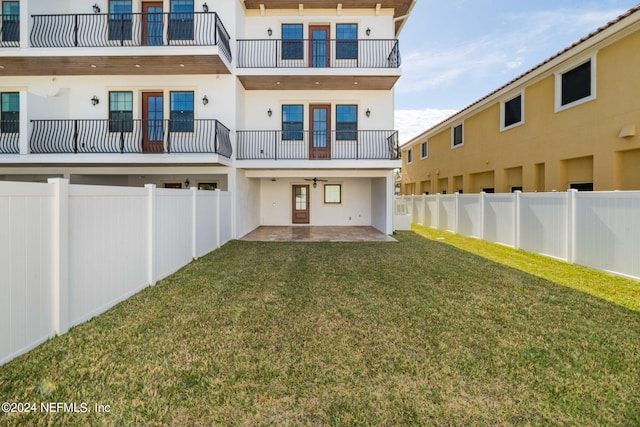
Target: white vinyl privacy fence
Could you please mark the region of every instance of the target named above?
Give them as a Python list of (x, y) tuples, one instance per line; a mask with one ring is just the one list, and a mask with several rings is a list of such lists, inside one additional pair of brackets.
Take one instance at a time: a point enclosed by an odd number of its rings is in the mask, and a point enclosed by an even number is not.
[(640, 279), (640, 192), (635, 191), (595, 192), (580, 192), (570, 190), (566, 192), (539, 193), (471, 194), (401, 196), (395, 198), (395, 212), (396, 224), (401, 224), (406, 217), (410, 219), (404, 223), (414, 223), (513, 247), (624, 276)]
[(71, 327), (92, 318), (146, 287), (171, 274), (194, 259), (204, 255), (231, 240), (231, 196), (229, 192), (168, 189), (161, 189), (149, 184), (145, 188), (69, 185), (68, 180), (53, 179), (47, 184), (0, 182), (0, 365), (36, 346), (56, 334), (63, 334)]

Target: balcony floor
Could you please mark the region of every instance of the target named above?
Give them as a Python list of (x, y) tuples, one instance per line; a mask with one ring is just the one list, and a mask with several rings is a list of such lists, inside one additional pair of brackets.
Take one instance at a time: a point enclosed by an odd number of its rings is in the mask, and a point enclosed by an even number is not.
[(252, 241), (279, 241), (302, 242), (395, 242), (395, 239), (370, 226), (261, 226), (244, 236), (241, 240)]

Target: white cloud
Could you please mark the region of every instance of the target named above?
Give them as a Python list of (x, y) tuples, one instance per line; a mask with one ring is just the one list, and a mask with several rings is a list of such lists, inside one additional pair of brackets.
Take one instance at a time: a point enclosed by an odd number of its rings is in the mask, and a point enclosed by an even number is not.
[(403, 144), (451, 116), (457, 112), (457, 110), (447, 109), (422, 109), (418, 110), (395, 110), (395, 125), (399, 132), (400, 140), (400, 144)]

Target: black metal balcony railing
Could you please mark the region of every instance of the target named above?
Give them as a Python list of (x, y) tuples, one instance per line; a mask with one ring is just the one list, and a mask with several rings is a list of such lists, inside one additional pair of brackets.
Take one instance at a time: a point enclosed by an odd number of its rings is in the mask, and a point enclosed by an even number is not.
[(61, 120), (32, 120), (33, 128), (29, 144), (31, 153), (215, 153), (230, 159), (232, 152), (229, 129), (216, 120), (212, 119), (178, 120), (143, 120), (139, 119), (127, 120), (89, 119), (76, 120), (72, 119)]
[(20, 16), (16, 14), (4, 14), (0, 16), (0, 47), (19, 47), (20, 41)]
[(19, 121), (7, 120), (2, 120), (0, 123), (0, 154), (19, 154)]
[(237, 131), (237, 139), (236, 160), (276, 160), (339, 159), (356, 160), (360, 159), (375, 160), (396, 160), (400, 158), (398, 132), (393, 130), (327, 131), (296, 131), (259, 130), (255, 131)]
[(231, 61), (230, 37), (216, 12), (170, 12), (166, 13), (89, 14), (33, 15), (33, 25), (30, 38), (32, 47), (102, 47), (125, 46), (165, 46), (169, 45), (188, 46), (218, 46), (228, 61)]
[(246, 39), (237, 41), (238, 51), (237, 57), (238, 68), (399, 68), (401, 61), (398, 40), (394, 39), (325, 40), (306, 40), (258, 39), (250, 40)]

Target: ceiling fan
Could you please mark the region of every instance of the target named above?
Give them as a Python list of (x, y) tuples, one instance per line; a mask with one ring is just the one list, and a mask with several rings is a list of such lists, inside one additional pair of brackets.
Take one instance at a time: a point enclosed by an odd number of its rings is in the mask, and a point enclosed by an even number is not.
[(326, 182), (329, 180), (325, 179), (320, 179), (313, 177), (315, 178), (305, 178), (306, 181), (312, 181), (313, 183), (313, 188), (315, 188), (317, 187), (317, 183), (318, 181), (322, 182)]

